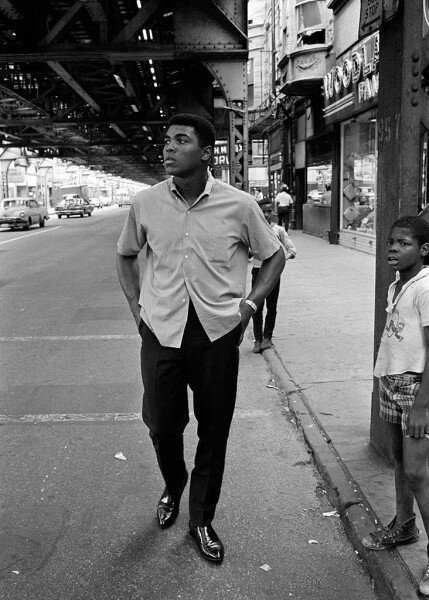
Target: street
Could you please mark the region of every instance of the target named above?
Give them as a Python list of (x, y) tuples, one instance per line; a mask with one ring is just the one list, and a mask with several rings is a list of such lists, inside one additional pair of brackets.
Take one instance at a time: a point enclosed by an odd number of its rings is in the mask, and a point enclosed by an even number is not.
[[(140, 417), (142, 390), (139, 368), (139, 336), (115, 274), (116, 242), (128, 209), (112, 207), (94, 213), (92, 218), (49, 219), (45, 228), (26, 231), (0, 230), (1, 340), (0, 450), (2, 459), (0, 498), (0, 600), (175, 600), (289, 600), (367, 600), (376, 598), (371, 582), (325, 495), (321, 479), (262, 356), (253, 354), (249, 329), (242, 345), (237, 409), (230, 437), (223, 491), (214, 524), (225, 545), (225, 561), (220, 567), (202, 560), (188, 534), (187, 488), (184, 494), (178, 520), (170, 530), (159, 531), (155, 518), (155, 508), (163, 487), (151, 442)], [(196, 424), (193, 416), (186, 432), (185, 446), (189, 471), (196, 443)]]

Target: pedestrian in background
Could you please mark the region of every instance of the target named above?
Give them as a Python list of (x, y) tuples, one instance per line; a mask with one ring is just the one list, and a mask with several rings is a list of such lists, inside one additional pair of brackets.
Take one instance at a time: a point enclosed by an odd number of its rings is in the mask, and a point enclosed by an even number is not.
[[(429, 268), (423, 266), (423, 260), (429, 253), (429, 225), (422, 217), (406, 216), (395, 221), (388, 236), (387, 247), (387, 259), (389, 266), (397, 271), (396, 280), (389, 286), (387, 302), (387, 317), (373, 374), (379, 378), (380, 402), (380, 417), (388, 423), (395, 465), (396, 515), (386, 528), (370, 533), (362, 542), (369, 550), (380, 550), (414, 542), (420, 539), (414, 512), (414, 498), (419, 508), (426, 532), (429, 538), (429, 335)], [(428, 567), (419, 585), (420, 593), (429, 596), (429, 561)]]
[(290, 214), (291, 208), (293, 204), (293, 199), (289, 192), (289, 187), (284, 183), (281, 187), (281, 192), (277, 194), (274, 201), (277, 212), (278, 218), (278, 225), (280, 226), (283, 224), (285, 231), (288, 231), (289, 226)]
[(259, 203), (263, 200), (263, 196), (261, 188), (256, 187), (254, 191), (254, 196), (255, 200)]
[[(266, 307), (265, 324), (263, 317), (264, 302), (260, 304), (256, 312), (252, 317), (253, 321), (254, 345), (253, 352), (258, 353), (272, 347), (272, 337), (275, 325), (277, 310), (277, 305), (280, 288), (280, 277), (279, 279), (265, 300)], [(265, 200), (260, 203), (260, 207), (266, 220), (270, 225), (283, 246), (285, 251), (285, 256), (286, 260), (295, 258), (296, 254), (296, 249), (287, 232), (280, 226), (272, 222), (273, 212), (273, 207), (270, 200)], [(254, 258), (252, 272), (252, 287), (254, 286), (259, 275), (261, 263), (258, 259)]]
[[(159, 526), (164, 529), (172, 525), (178, 516), (180, 500), (188, 479), (184, 455), (183, 432), (189, 420), (187, 388), (193, 390), (194, 414), (198, 423), (198, 444), (191, 476), (189, 498), (189, 530), (203, 558), (219, 564), (224, 558), (224, 547), (212, 524), (221, 490), (228, 436), (235, 406), (240, 344), (251, 316), (277, 282), (285, 263), (284, 253), (278, 239), (266, 222), (257, 204), (252, 196), (212, 177), (208, 169), (215, 142), (215, 131), (210, 122), (196, 115), (176, 115), (171, 119), (164, 140), (164, 163), (169, 179), (139, 193), (134, 199), (118, 243), (117, 267), (119, 279), (141, 335), (141, 369), (144, 388), (143, 419), (149, 430), (165, 485), (156, 513)], [(249, 248), (262, 263), (260, 277), (246, 298), (245, 291)], [(143, 247), (145, 267), (141, 284), (138, 256)], [(241, 535), (239, 530), (230, 534), (240, 548)]]

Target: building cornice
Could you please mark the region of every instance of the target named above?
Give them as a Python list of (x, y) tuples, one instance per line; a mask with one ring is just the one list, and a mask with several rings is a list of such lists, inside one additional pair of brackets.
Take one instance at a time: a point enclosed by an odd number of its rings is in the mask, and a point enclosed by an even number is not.
[(331, 9), (335, 13), (337, 12), (347, 4), (348, 0), (330, 0), (327, 4), (327, 8)]

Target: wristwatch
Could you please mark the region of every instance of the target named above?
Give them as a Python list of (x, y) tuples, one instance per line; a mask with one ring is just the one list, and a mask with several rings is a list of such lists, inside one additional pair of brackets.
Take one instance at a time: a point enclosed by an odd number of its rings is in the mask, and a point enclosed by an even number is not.
[(256, 313), (257, 310), (257, 305), (252, 301), (248, 299), (245, 299), (244, 302), (250, 306)]

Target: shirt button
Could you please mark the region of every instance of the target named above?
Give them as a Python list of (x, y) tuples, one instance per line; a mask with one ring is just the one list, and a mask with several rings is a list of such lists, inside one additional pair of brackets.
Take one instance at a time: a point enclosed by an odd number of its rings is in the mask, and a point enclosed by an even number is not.
[(188, 255), (185, 255), (185, 258), (188, 259)]
[(185, 236), (189, 236), (189, 233), (187, 232), (186, 231)]
[(182, 303), (185, 303), (187, 301), (184, 299), (182, 299)]

